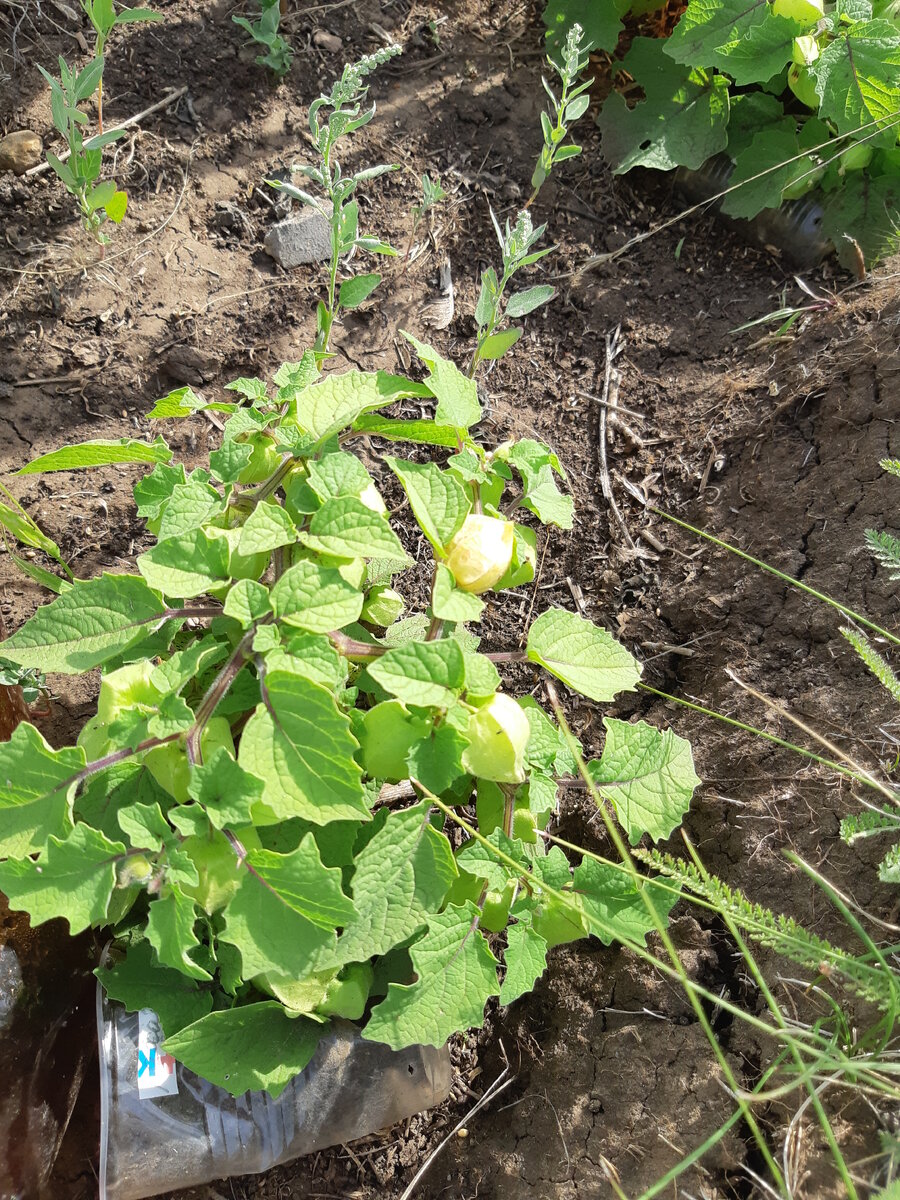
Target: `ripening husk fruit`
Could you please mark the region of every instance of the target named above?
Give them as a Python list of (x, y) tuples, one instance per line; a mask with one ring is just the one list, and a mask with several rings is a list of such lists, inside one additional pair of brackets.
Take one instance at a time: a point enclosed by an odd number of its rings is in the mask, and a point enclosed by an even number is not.
[(477, 594), (488, 590), (496, 584), (507, 571), (511, 563), (514, 549), (515, 531), (513, 523), (501, 519), (479, 514), (470, 514), (448, 545), (446, 564), (452, 573), (458, 587), (462, 590)]

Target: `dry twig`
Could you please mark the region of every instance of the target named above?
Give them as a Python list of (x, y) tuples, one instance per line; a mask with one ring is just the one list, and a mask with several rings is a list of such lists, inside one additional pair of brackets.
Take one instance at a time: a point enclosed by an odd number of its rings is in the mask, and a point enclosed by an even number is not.
[(606, 349), (604, 382), (600, 406), (599, 429), (599, 466), (601, 490), (604, 497), (629, 549), (633, 551), (637, 549), (614, 498), (607, 458), (607, 430), (609, 415), (616, 410), (619, 384), (621, 377), (614, 364), (624, 348), (624, 343), (621, 337), (620, 325), (612, 333), (606, 335), (605, 343)]

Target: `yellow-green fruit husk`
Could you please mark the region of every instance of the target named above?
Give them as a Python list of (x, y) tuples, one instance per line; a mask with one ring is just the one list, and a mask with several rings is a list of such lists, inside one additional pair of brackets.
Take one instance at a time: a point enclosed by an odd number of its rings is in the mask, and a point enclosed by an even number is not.
[(446, 564), (460, 589), (477, 595), (490, 589), (499, 581), (509, 568), (513, 554), (515, 530), (512, 522), (480, 514), (470, 514), (460, 529), (447, 546)]
[(788, 86), (798, 100), (806, 106), (814, 110), (818, 110), (819, 100), (815, 85), (815, 81), (806, 67), (794, 65), (788, 71)]
[(502, 693), (495, 693), (488, 702), (476, 709), (470, 718), (466, 734), (469, 744), (463, 754), (463, 765), (466, 771), (477, 778), (503, 783), (521, 783), (525, 780), (524, 755), (530, 736), (530, 726), (526, 715), (514, 699)]

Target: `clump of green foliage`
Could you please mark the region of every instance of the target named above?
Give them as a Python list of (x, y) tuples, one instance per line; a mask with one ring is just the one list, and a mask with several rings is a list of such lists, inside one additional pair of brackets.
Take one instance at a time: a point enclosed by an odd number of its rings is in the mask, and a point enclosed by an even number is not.
[[(233, 399), (209, 401), (183, 386), (158, 400), (149, 417), (170, 422), (210, 409), (226, 417), (222, 441), (205, 466), (187, 472), (163, 439), (87, 442), (42, 455), (21, 470), (33, 474), (128, 462), (153, 466), (133, 491), (153, 544), (137, 557), (137, 572), (55, 583), (60, 594), (0, 645), (11, 674), (102, 672), (97, 709), (73, 745), (54, 750), (28, 722), (0, 750), (0, 775), (10, 782), (0, 798), (0, 890), (36, 924), (63, 915), (74, 933), (89, 927), (109, 929), (117, 945), (113, 963), (97, 972), (109, 994), (132, 1010), (153, 1003), (171, 1055), (234, 1094), (263, 1087), (275, 1096), (309, 1060), (332, 1017), (360, 1020), (364, 1037), (396, 1047), (442, 1043), (455, 1031), (480, 1025), (489, 998), (508, 1004), (535, 986), (553, 946), (593, 934), (643, 950), (646, 933), (663, 927), (679, 891), (585, 854), (575, 865), (543, 834), (557, 807), (557, 780), (580, 770), (581, 746), (530, 694), (515, 697), (497, 667), (515, 661), (602, 705), (636, 686), (641, 666), (606, 630), (563, 608), (544, 610), (509, 648), (483, 648), (477, 631), (487, 596), (534, 581), (538, 525), (572, 528), (574, 506), (557, 455), (533, 438), (486, 447), (474, 433), (483, 415), (474, 374), (499, 315), (504, 289), (514, 273), (541, 255), (526, 212), (501, 236), (505, 263), (496, 294), (484, 301), (474, 364), (468, 375), (430, 346), (405, 334), (426, 370), (423, 383), (382, 371), (321, 374), (333, 320), (345, 305), (335, 291), (336, 262), (357, 225), (332, 149), (339, 137), (371, 117), (360, 109), (364, 76), (386, 57), (383, 52), (349, 68), (310, 114), (322, 166), (306, 170), (334, 203), (334, 253), (328, 304), (320, 307), (318, 344), (265, 380), (241, 377), (226, 386)], [(666, 839), (679, 824), (697, 783), (688, 742), (644, 723), (606, 718), (603, 752), (583, 767), (600, 806), (616, 817), (628, 841)], [(388, 482), (402, 490), (426, 554), (411, 558), (380, 493)], [(417, 448), (411, 459), (385, 452), (374, 476), (354, 451), (361, 437)], [(411, 569), (427, 572), (427, 603), (410, 613), (409, 600)], [(381, 411), (414, 396), (432, 415), (408, 420)], [(521, 316), (549, 296), (511, 295), (504, 315)]]
[(253, 21), (241, 16), (233, 16), (232, 20), (249, 34), (253, 41), (265, 48), (265, 52), (258, 55), (255, 60), (258, 64), (267, 68), (279, 79), (284, 78), (290, 70), (293, 58), (293, 49), (290, 43), (279, 31), (281, 19), (280, 0), (259, 0), (261, 14)]
[(378, 238), (361, 234), (359, 230), (359, 204), (354, 195), (358, 185), (398, 169), (397, 165), (379, 165), (363, 169), (350, 176), (344, 176), (335, 151), (341, 141), (372, 120), (376, 110), (374, 103), (363, 109), (368, 93), (367, 77), (381, 65), (402, 52), (396, 45), (380, 49), (345, 68), (328, 95), (322, 95), (310, 105), (308, 122), (318, 153), (316, 165), (296, 164), (290, 169), (316, 185), (322, 194), (319, 199), (307, 191), (278, 180), (269, 180), (270, 186), (315, 209), (329, 224), (331, 232), (331, 251), (326, 299), (317, 305), (317, 351), (327, 351), (333, 325), (340, 311), (357, 307), (368, 298), (382, 280), (377, 272), (355, 275), (337, 287), (339, 265), (342, 258), (357, 248), (378, 255), (396, 256), (397, 250)]
[[(617, 175), (642, 165), (653, 169), (698, 168), (717, 154), (726, 153), (733, 165), (730, 186), (741, 185), (724, 198), (722, 211), (733, 217), (747, 218), (813, 191), (823, 204), (822, 230), (849, 265), (862, 254), (870, 264), (890, 253), (900, 238), (900, 72), (900, 31), (894, 6), (874, 0), (824, 7), (821, 0), (759, 0), (743, 5), (731, 0), (691, 0), (668, 38), (634, 37), (619, 69), (644, 95), (636, 104), (614, 90), (604, 103), (598, 120), (602, 133), (602, 153)], [(636, 16), (659, 5), (619, 0), (551, 0), (544, 13), (552, 45), (559, 46), (566, 30), (578, 20), (594, 48), (614, 53), (626, 14)]]
[(100, 180), (103, 146), (123, 136), (124, 130), (110, 131), (85, 140), (81, 130), (89, 119), (78, 106), (94, 93), (101, 81), (104, 65), (103, 57), (94, 58), (80, 73), (73, 72), (60, 55), (60, 80), (53, 78), (41, 65), (37, 66), (51, 87), (51, 108), (54, 126), (67, 143), (69, 154), (65, 161), (50, 151), (46, 153), (47, 160), (75, 201), (84, 227), (103, 246), (110, 241), (102, 227), (108, 220), (118, 225), (124, 218), (127, 207), (128, 195), (111, 180)]
[[(521, 660), (602, 705), (636, 684), (641, 668), (607, 632), (572, 612), (551, 608), (532, 622), (524, 650), (482, 652), (476, 632), (486, 593), (529, 582), (534, 572), (534, 528), (503, 515), (516, 505), (553, 524), (571, 524), (571, 504), (552, 482), (562, 469), (549, 448), (529, 439), (488, 451), (470, 432), (481, 416), (475, 383), (429, 347), (410, 339), (430, 371), (424, 384), (381, 372), (320, 375), (313, 350), (280, 368), (273, 380), (235, 379), (232, 402), (208, 402), (184, 387), (159, 400), (150, 416), (168, 421), (210, 408), (226, 416), (224, 439), (206, 467), (187, 472), (160, 438), (150, 447), (156, 466), (134, 487), (138, 511), (156, 541), (137, 558), (137, 572), (76, 581), (1, 645), (3, 658), (23, 668), (71, 674), (102, 668), (98, 710), (73, 745), (54, 750), (28, 722), (1, 749), (0, 889), (36, 923), (64, 915), (74, 934), (88, 926), (110, 929), (120, 948), (119, 962), (97, 972), (110, 994), (132, 1009), (153, 1001), (174, 1057), (235, 1094), (256, 1087), (276, 1093), (306, 1064), (332, 1015), (365, 1020), (364, 1036), (398, 1047), (421, 1041), (441, 1045), (454, 1031), (478, 1025), (491, 995), (507, 1004), (533, 986), (553, 945), (588, 935), (641, 937), (655, 925), (635, 884), (587, 859), (575, 868), (539, 835), (556, 809), (557, 779), (577, 769), (568, 742), (534, 698), (515, 699), (504, 687), (495, 663)], [(592, 778), (631, 838), (666, 838), (682, 817), (696, 782), (688, 743), (668, 732), (609, 718), (602, 757), (591, 764)], [(429, 551), (430, 598), (425, 610), (410, 613), (397, 578), (412, 562), (390, 520), (378, 484), (352, 449), (360, 434), (440, 447), (441, 462), (383, 455), (384, 475), (398, 480)], [(127, 449), (85, 443), (41, 456), (25, 470), (43, 472), (127, 459)], [(410, 395), (434, 406), (434, 418), (404, 421), (378, 411)], [(474, 833), (454, 851), (444, 824), (474, 804)], [(656, 914), (665, 914), (676, 897), (659, 896)]]
[[(127, 24), (161, 21), (162, 15), (145, 8), (123, 8), (116, 12), (114, 0), (81, 0), (81, 5), (95, 32), (94, 57), (100, 59), (104, 57), (107, 39), (114, 28)], [(100, 132), (103, 132), (103, 89), (102, 73), (97, 85), (98, 123)]]

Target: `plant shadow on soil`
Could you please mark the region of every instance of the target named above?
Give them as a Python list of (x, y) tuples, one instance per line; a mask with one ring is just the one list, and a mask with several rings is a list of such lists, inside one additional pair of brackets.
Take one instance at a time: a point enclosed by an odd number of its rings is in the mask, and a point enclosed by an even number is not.
[[(561, 293), (529, 321), (520, 344), (486, 379), (488, 441), (530, 434), (552, 442), (567, 468), (578, 509), (573, 534), (550, 533), (537, 587), (490, 603), (484, 636), (497, 647), (522, 634), (532, 608), (580, 605), (643, 659), (645, 682), (792, 737), (726, 677), (727, 666), (871, 764), (896, 753), (891, 712), (839, 636), (832, 611), (673, 529), (638, 505), (621, 480), (642, 488), (654, 503), (731, 540), (889, 626), (897, 625), (897, 593), (862, 548), (864, 528), (891, 526), (897, 495), (877, 460), (900, 451), (893, 421), (900, 392), (900, 304), (889, 267), (812, 321), (796, 340), (761, 346), (731, 329), (774, 308), (791, 272), (703, 216), (662, 234), (598, 272), (573, 279), (577, 264), (678, 211), (668, 182), (650, 175), (614, 181), (601, 163), (595, 129), (578, 130), (586, 151), (547, 185), (534, 212), (560, 250), (542, 265)], [(149, 119), (145, 131), (119, 144), (117, 180), (131, 193), (131, 212), (101, 262), (82, 238), (54, 179), (0, 180), (4, 228), (0, 436), (4, 472), (65, 440), (158, 433), (144, 415), (157, 395), (183, 382), (215, 392), (233, 376), (269, 373), (310, 343), (319, 271), (280, 272), (260, 249), (272, 209), (261, 180), (304, 151), (305, 106), (353, 58), (379, 44), (373, 23), (409, 48), (373, 80), (379, 112), (353, 150), (358, 162), (398, 161), (405, 169), (372, 185), (363, 204), (364, 225), (404, 246), (421, 171), (439, 173), (452, 199), (435, 213), (434, 242), (453, 262), (458, 317), (435, 343), (462, 359), (469, 347), (479, 271), (496, 257), (487, 204), (504, 220), (526, 196), (538, 135), (540, 29), (535, 9), (506, 0), (447, 3), (435, 45), (420, 6), (403, 3), (297, 7), (288, 29), (298, 52), (288, 83), (274, 90), (246, 52), (226, 4), (163, 0), (164, 24), (123, 30), (109, 50), (108, 119), (142, 109), (169, 88), (189, 84), (191, 103)], [(381, 1136), (230, 1186), (236, 1196), (399, 1196), (415, 1169), (509, 1060), (517, 1080), (436, 1160), (417, 1195), (564, 1200), (610, 1196), (609, 1171), (635, 1196), (717, 1128), (731, 1111), (712, 1054), (682, 992), (621, 952), (592, 943), (556, 951), (538, 990), (454, 1046), (457, 1082), (449, 1103)], [(776, 748), (643, 694), (607, 708), (572, 699), (568, 716), (592, 757), (600, 753), (603, 714), (644, 717), (692, 739), (702, 786), (684, 825), (709, 868), (753, 898), (846, 945), (840, 921), (781, 852), (794, 849), (883, 919), (896, 919), (896, 900), (876, 882), (873, 856), (846, 849), (836, 836), (840, 816), (859, 807), (847, 786)], [(133, 469), (5, 480), (82, 575), (129, 567), (142, 542), (130, 495)], [(348, 323), (337, 340), (338, 366), (398, 369), (397, 329), (422, 333), (417, 310), (437, 271), (429, 252)], [(19, 62), (0, 58), (6, 126), (50, 133), (49, 101), (32, 63), (86, 57), (59, 7), (31, 12), (18, 33)], [(678, 908), (673, 932), (689, 974), (754, 1012), (759, 1002), (725, 933)], [(619, 403), (635, 413), (609, 444), (613, 489), (640, 554), (629, 551), (599, 492), (598, 411), (606, 335), (620, 325), (625, 342)], [(686, 1193), (720, 1198), (755, 1195), (743, 1165), (755, 1167), (752, 1145), (739, 1126), (681, 1180)], [(89, 1197), (97, 1188), (84, 1152), (92, 1137), (88, 1104), (75, 1121), (51, 1188), (54, 1198)], [(45, 734), (57, 744), (73, 737), (89, 713), (97, 681), (60, 680)], [(842, 1195), (816, 1127), (806, 1123), (798, 1198)], [(738, 1078), (751, 1087), (769, 1052), (745, 1026), (718, 1020), (716, 1027)], [(564, 800), (559, 833), (590, 848), (607, 849), (597, 813), (570, 791)], [(42, 599), (0, 556), (1, 612), (14, 629)], [(166, 429), (171, 446), (193, 467), (217, 441), (218, 431), (200, 416)], [(873, 1152), (876, 1123), (850, 1107), (834, 1117), (849, 1162)], [(771, 1105), (760, 1117), (778, 1151), (793, 1110)], [(321, 28), (344, 39), (342, 51), (325, 54), (313, 37)], [(846, 288), (828, 266), (807, 281)], [(780, 984), (785, 1004), (806, 1004), (794, 985)], [(533, 678), (511, 672), (510, 682), (530, 689)], [(761, 953), (771, 979), (780, 964)]]

